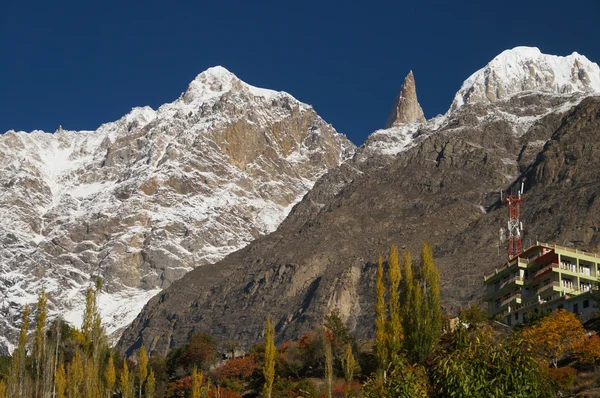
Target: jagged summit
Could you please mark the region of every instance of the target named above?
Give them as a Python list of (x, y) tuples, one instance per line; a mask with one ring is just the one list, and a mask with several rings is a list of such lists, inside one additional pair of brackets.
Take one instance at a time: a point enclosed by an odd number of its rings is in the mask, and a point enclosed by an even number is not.
[(417, 100), (416, 87), (414, 76), (412, 70), (411, 70), (405, 79), (398, 95), (396, 99), (391, 113), (386, 123), (385, 129), (402, 124), (413, 123), (422, 123), (426, 121), (424, 114)]
[(41, 286), (49, 293), (50, 319), (58, 314), (75, 326), (80, 326), (86, 288), (98, 277), (103, 278), (103, 290), (99, 297), (99, 306), (106, 331), (113, 333), (130, 323), (148, 299), (195, 267), (211, 264), (275, 229), (320, 176), (353, 155), (355, 146), (316, 114), (313, 108), (284, 93), (249, 86), (223, 67), (213, 67), (197, 76), (181, 97), (154, 110), (149, 107), (136, 107), (118, 120), (104, 124), (94, 131), (61, 130), (54, 133), (11, 131), (0, 136), (0, 324), (0, 355), (10, 352), (17, 339), (22, 309), (26, 303), (34, 303)]
[(536, 47), (516, 47), (510, 50), (506, 50), (497, 56), (483, 68), (474, 73), (465, 81), (455, 97), (450, 109), (452, 111), (467, 103), (482, 102), (492, 102), (523, 91), (540, 91), (564, 94), (579, 92), (593, 93), (600, 92), (600, 69), (598, 65), (582, 55), (575, 52), (567, 56), (559, 56), (544, 54)]

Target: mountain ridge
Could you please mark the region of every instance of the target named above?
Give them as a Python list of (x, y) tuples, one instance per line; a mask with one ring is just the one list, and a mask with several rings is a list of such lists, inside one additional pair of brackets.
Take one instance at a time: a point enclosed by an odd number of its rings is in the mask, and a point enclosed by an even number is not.
[(0, 315), (1, 344), (9, 352), (23, 304), (36, 302), (36, 293), (43, 285), (50, 295), (50, 316), (60, 314), (74, 325), (80, 324), (83, 305), (83, 291), (97, 276), (104, 279), (104, 288), (99, 298), (101, 311), (109, 332), (116, 332), (131, 321), (146, 300), (196, 266), (216, 261), (261, 235), (272, 231), (321, 174), (354, 153), (354, 145), (318, 116), (311, 107), (296, 100), (289, 94), (249, 86), (223, 67), (216, 67), (199, 74), (178, 99), (154, 110), (149, 107), (136, 108), (118, 120), (101, 125), (96, 131), (75, 132), (60, 128), (56, 133), (10, 131), (0, 136), (0, 184), (5, 190), (0, 197), (2, 222), (0, 229)]
[[(234, 339), (248, 346), (260, 340), (267, 309), (275, 323), (279, 342), (294, 339), (318, 325), (329, 311), (339, 310), (344, 321), (358, 337), (367, 337), (372, 333), (375, 263), (378, 253), (385, 253), (392, 242), (417, 253), (421, 240), (426, 239), (432, 243), (442, 275), (442, 294), (445, 311), (451, 313), (481, 296), (480, 277), (504, 261), (498, 245), (498, 228), (504, 224), (505, 210), (499, 204), (498, 191), (510, 187), (531, 169), (564, 124), (585, 114), (598, 114), (600, 101), (589, 91), (556, 92), (542, 88), (538, 90), (521, 90), (491, 101), (486, 98), (471, 101), (423, 123), (408, 123), (377, 131), (358, 149), (354, 157), (326, 173), (294, 208), (276, 231), (231, 254), (215, 265), (195, 269), (173, 287), (153, 298), (123, 335), (117, 347), (129, 355), (142, 345), (164, 355), (171, 348), (184, 344), (191, 333), (205, 332), (225, 340)], [(526, 225), (542, 240), (565, 240), (568, 245), (576, 227), (543, 229), (524, 206)], [(525, 199), (530, 209), (541, 207), (539, 191), (531, 187), (536, 199)], [(587, 127), (573, 122), (567, 134), (578, 136)], [(583, 249), (593, 247), (600, 239), (594, 232), (582, 245)], [(559, 194), (570, 196), (563, 188)], [(586, 218), (584, 224), (596, 222)], [(586, 173), (585, 166), (578, 171)]]

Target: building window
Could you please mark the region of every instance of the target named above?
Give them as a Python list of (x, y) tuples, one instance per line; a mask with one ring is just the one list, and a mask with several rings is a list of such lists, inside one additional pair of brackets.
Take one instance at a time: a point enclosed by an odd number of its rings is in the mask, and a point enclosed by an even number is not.
[(557, 306), (557, 309), (562, 309), (565, 307), (563, 306), (565, 305), (561, 304)]
[(515, 315), (515, 321), (518, 320), (519, 316), (518, 318), (518, 312), (517, 312), (513, 315)]
[(583, 308), (588, 308), (589, 306), (589, 299), (588, 301), (587, 299), (583, 301)]

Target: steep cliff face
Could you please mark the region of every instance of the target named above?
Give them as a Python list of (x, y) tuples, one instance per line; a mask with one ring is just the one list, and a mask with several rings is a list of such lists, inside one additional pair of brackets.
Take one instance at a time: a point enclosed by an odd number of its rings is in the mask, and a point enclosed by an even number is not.
[(346, 138), (321, 119), (311, 107), (299, 102), (289, 94), (251, 87), (223, 68), (215, 67), (200, 74), (179, 99), (158, 109), (136, 108), (118, 121), (103, 125), (95, 131), (9, 132), (0, 136), (0, 220), (0, 345), (9, 350), (24, 303), (35, 302), (37, 293), (43, 286), (49, 292), (52, 314), (60, 313), (75, 325), (79, 324), (83, 306), (83, 292), (98, 275), (105, 281), (99, 304), (108, 332), (114, 332), (131, 322), (148, 299), (195, 267), (216, 262), (260, 236), (273, 231), (322, 174), (351, 156), (355, 148)]
[[(119, 349), (131, 353), (144, 344), (149, 349), (165, 354), (169, 348), (183, 344), (191, 333), (202, 331), (227, 339), (237, 340), (248, 346), (260, 340), (265, 316), (269, 312), (275, 321), (278, 341), (296, 338), (319, 324), (330, 311), (338, 309), (348, 326), (360, 337), (367, 337), (373, 332), (375, 262), (379, 253), (386, 253), (393, 242), (417, 256), (422, 241), (427, 239), (433, 245), (442, 276), (443, 308), (450, 314), (482, 295), (482, 276), (504, 261), (507, 253), (498, 243), (498, 229), (505, 224), (506, 209), (500, 206), (498, 192), (527, 177), (528, 184), (523, 208), (527, 240), (553, 241), (586, 249), (596, 249), (600, 243), (600, 235), (597, 230), (598, 216), (585, 215), (600, 187), (583, 185), (586, 195), (553, 182), (556, 176), (568, 175), (570, 160), (550, 160), (578, 158), (580, 162), (570, 179), (577, 180), (580, 172), (590, 176), (600, 150), (596, 144), (583, 144), (584, 148), (571, 152), (566, 148), (583, 138), (596, 142), (600, 131), (600, 99), (579, 94), (563, 95), (540, 92), (523, 92), (498, 101), (467, 104), (447, 114), (417, 126), (398, 126), (376, 132), (357, 152), (354, 158), (323, 176), (274, 233), (261, 238), (217, 264), (196, 269), (152, 299), (120, 339)], [(563, 204), (573, 200), (581, 208), (546, 207), (548, 189), (541, 181), (555, 186), (552, 199)], [(575, 224), (561, 223), (567, 216), (577, 220)], [(578, 231), (585, 231), (585, 241), (577, 240)]]

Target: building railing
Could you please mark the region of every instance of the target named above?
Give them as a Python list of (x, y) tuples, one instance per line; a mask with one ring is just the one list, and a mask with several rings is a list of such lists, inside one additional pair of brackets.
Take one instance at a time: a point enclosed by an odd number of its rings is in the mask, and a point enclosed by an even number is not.
[(520, 299), (521, 297), (521, 293), (517, 293), (515, 294), (503, 301), (502, 302), (499, 307), (500, 308), (516, 299)]
[(542, 288), (537, 289), (536, 294), (538, 295), (542, 292), (552, 287), (560, 287), (560, 283), (558, 281), (554, 281), (550, 283), (541, 287)]
[(551, 270), (553, 268), (559, 268), (559, 264), (553, 263), (544, 267), (539, 270), (533, 275), (532, 279), (536, 279), (540, 277)]
[(541, 242), (536, 242), (537, 245), (558, 249), (578, 254), (586, 255), (592, 257), (596, 258), (600, 258), (600, 254), (591, 252), (587, 252), (582, 250), (571, 248), (566, 247), (554, 244), (543, 243)]

